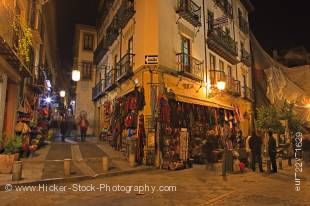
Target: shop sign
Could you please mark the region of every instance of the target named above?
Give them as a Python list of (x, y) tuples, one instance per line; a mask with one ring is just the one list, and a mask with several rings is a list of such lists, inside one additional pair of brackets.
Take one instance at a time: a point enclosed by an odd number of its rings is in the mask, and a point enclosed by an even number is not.
[(158, 64), (159, 60), (158, 59), (158, 55), (145, 55), (145, 64), (147, 65), (151, 65)]

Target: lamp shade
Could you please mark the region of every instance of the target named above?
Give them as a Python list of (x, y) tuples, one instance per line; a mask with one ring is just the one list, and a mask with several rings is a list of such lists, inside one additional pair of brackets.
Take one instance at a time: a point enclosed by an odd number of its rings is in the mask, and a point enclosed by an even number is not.
[(218, 81), (217, 84), (217, 88), (221, 91), (223, 91), (225, 89), (226, 83), (223, 81)]
[(80, 71), (78, 70), (73, 70), (72, 73), (72, 80), (75, 81), (79, 81), (80, 79)]
[(64, 90), (61, 90), (59, 94), (60, 94), (60, 97), (65, 97), (66, 93)]

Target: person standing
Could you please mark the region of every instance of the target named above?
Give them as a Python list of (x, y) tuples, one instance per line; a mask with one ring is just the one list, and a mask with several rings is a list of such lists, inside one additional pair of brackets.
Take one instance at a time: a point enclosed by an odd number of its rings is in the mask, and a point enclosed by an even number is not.
[(256, 133), (253, 133), (252, 136), (249, 141), (250, 141), (249, 143), (251, 151), (252, 157), (252, 167), (253, 173), (256, 169), (256, 163), (259, 163), (259, 168), (260, 172), (263, 172), (262, 163), (261, 151), (262, 143), (261, 137), (257, 136)]
[(277, 154), (276, 147), (276, 141), (273, 136), (273, 132), (270, 130), (269, 129), (268, 136), (269, 134), (268, 145), (268, 152), (270, 159), (272, 168), (271, 172), (273, 173), (277, 173), (276, 155)]
[(60, 124), (60, 128), (61, 138), (62, 142), (65, 142), (65, 140), (67, 129), (67, 122), (65, 116), (65, 114), (62, 114), (61, 117)]
[(87, 130), (89, 125), (89, 123), (86, 117), (86, 115), (80, 115), (80, 117), (78, 123), (80, 130), (81, 137), (81, 141), (84, 142), (86, 139)]

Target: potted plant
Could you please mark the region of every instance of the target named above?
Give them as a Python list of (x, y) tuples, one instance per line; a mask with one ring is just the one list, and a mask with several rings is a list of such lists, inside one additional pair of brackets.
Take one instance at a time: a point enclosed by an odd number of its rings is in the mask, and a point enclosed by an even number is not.
[(17, 136), (16, 137), (10, 138), (9, 139), (4, 145), (4, 151), (1, 155), (0, 153), (0, 174), (8, 174), (12, 172), (13, 162), (19, 159), (19, 155), (22, 143), (21, 137)]

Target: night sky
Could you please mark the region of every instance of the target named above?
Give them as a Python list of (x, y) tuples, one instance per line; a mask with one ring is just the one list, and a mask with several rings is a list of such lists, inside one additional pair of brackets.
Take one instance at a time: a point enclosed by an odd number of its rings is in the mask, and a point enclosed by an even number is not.
[[(305, 46), (310, 52), (310, 28), (309, 30), (310, 11), (307, 0), (300, 0), (296, 1), (288, 0), (249, 0), (253, 3), (255, 10), (250, 16), (250, 26), (254, 34), (263, 47), (270, 53), (274, 49), (286, 49), (298, 46)], [(95, 25), (96, 21), (96, 11), (98, 0), (55, 0), (57, 3), (58, 41), (58, 53), (62, 68), (70, 70), (72, 63), (74, 24), (78, 23), (85, 24)]]
[(250, 24), (252, 31), (258, 40), (269, 53), (273, 49), (288, 49), (294, 47), (301, 46), (305, 46), (310, 52), (310, 22), (310, 9), (309, 0), (299, 0), (295, 1), (291, 0), (251, 0), (256, 10), (250, 15)]

